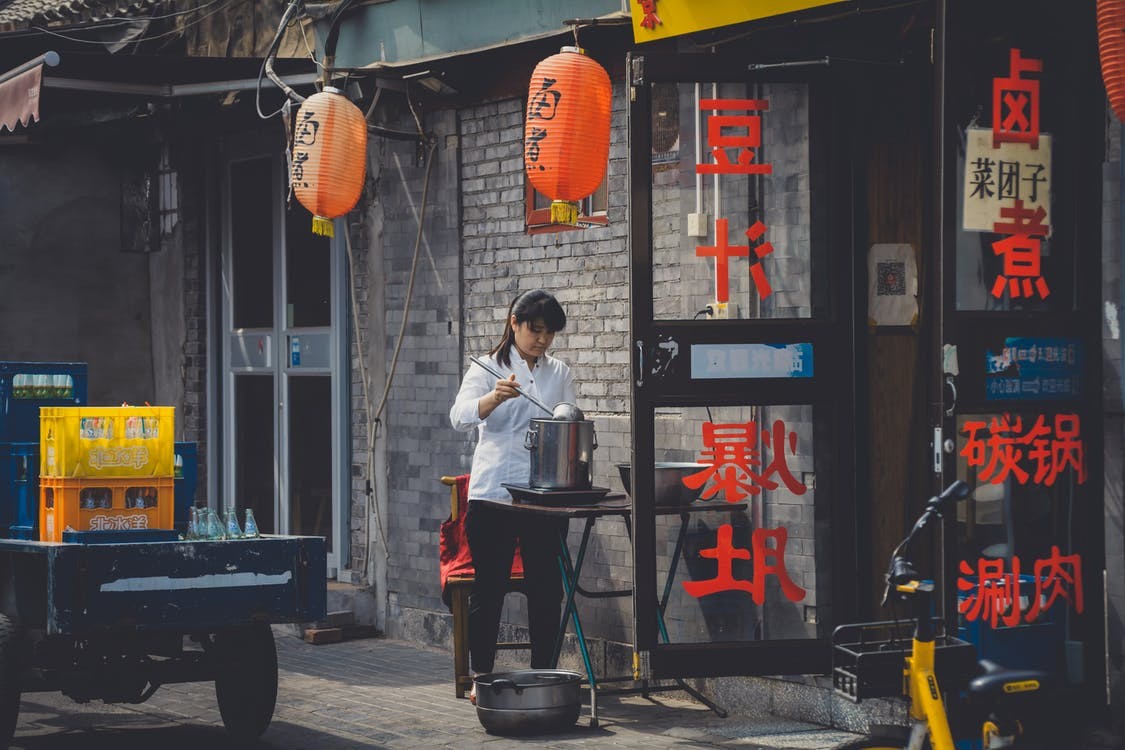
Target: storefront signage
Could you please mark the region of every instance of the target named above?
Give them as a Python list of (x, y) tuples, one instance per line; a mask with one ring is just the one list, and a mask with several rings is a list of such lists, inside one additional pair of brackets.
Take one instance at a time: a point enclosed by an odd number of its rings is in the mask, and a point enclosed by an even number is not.
[(751, 4), (743, 0), (661, 0), (632, 0), (630, 7), (635, 42), (640, 43), (715, 28), (836, 3), (842, 0), (757, 0)]
[(813, 347), (811, 343), (794, 343), (790, 344), (691, 344), (691, 379), (783, 378), (813, 378)]
[(1003, 559), (987, 560), (982, 558), (977, 561), (975, 568), (967, 561), (962, 560), (959, 565), (961, 575), (958, 579), (959, 599), (959, 610), (966, 620), (987, 622), (992, 628), (1002, 625), (1008, 627), (1034, 622), (1060, 598), (1070, 602), (1079, 615), (1084, 609), (1080, 554), (1062, 555), (1057, 546), (1052, 546), (1049, 558), (1035, 560), (1032, 576), (1021, 576), (1021, 562), (1018, 556), (1011, 557), (1010, 565)]
[(1013, 477), (1022, 486), (1030, 481), (1036, 485), (1052, 486), (1062, 471), (1072, 467), (1077, 484), (1084, 484), (1087, 477), (1084, 443), (1082, 439), (1079, 414), (1054, 414), (1052, 424), (1045, 415), (1025, 421), (1023, 416), (1006, 414), (992, 417), (987, 423), (982, 420), (966, 420), (961, 429), (966, 438), (965, 444), (959, 455), (966, 459), (969, 468), (978, 468), (978, 480), (998, 485)]
[(1071, 398), (1080, 396), (1083, 367), (1083, 345), (1076, 339), (1014, 337), (1005, 339), (1003, 348), (999, 352), (985, 351), (985, 397), (990, 400), (1030, 400)]
[[(708, 468), (683, 478), (684, 485), (692, 489), (699, 489), (710, 483), (701, 496), (703, 500), (709, 499), (722, 492), (726, 502), (738, 502), (749, 496), (761, 494), (762, 489), (771, 490), (778, 489), (779, 483), (771, 478), (777, 476), (791, 493), (802, 496), (808, 488), (793, 475), (787, 464), (786, 452), (795, 453), (797, 446), (797, 435), (795, 431), (787, 431), (783, 420), (775, 420), (771, 428), (760, 428), (755, 420), (744, 423), (703, 423), (703, 448), (700, 460)], [(767, 448), (771, 457), (762, 469)]]
[[(744, 591), (750, 593), (755, 604), (762, 605), (765, 601), (767, 576), (776, 576), (779, 588), (788, 601), (802, 601), (807, 593), (791, 579), (785, 567), (785, 553), (787, 542), (787, 532), (786, 528), (766, 529), (754, 529), (751, 534), (751, 550), (733, 546), (733, 529), (731, 524), (725, 524), (716, 529), (716, 547), (700, 550), (700, 557), (715, 559), (717, 563), (717, 574), (715, 578), (701, 581), (686, 581), (682, 584), (687, 593), (695, 598), (724, 591)], [(751, 560), (753, 576), (750, 580), (735, 578), (732, 564), (736, 560)], [(772, 539), (773, 546), (766, 544)]]
[(1018, 48), (1010, 51), (1008, 76), (994, 77), (992, 91), (992, 131), (971, 128), (966, 131), (966, 159), (964, 172), (962, 225), (966, 230), (990, 232), (1004, 236), (991, 244), (994, 254), (1002, 257), (1003, 267), (992, 284), (991, 295), (997, 298), (1048, 298), (1050, 286), (1041, 273), (1042, 241), (1050, 235), (1050, 138), (1040, 131), (1040, 100), (1039, 81), (1029, 75), (1043, 72), (1042, 60), (1023, 56)]
[[(696, 174), (772, 175), (772, 164), (756, 162), (757, 150), (762, 146), (760, 113), (768, 110), (769, 104), (767, 99), (702, 99), (699, 110), (712, 113), (707, 117), (706, 135), (710, 158), (696, 165)], [(763, 239), (768, 227), (762, 222), (757, 220), (744, 233), (751, 243), (746, 245), (730, 245), (728, 219), (716, 217), (715, 226), (716, 246), (696, 246), (696, 257), (715, 257), (715, 300), (720, 303), (729, 302), (729, 258), (734, 257), (750, 257), (752, 243), (756, 262), (751, 263), (750, 272), (759, 296), (764, 299), (772, 293), (772, 288), (766, 276), (762, 260), (774, 250), (772, 244)]]

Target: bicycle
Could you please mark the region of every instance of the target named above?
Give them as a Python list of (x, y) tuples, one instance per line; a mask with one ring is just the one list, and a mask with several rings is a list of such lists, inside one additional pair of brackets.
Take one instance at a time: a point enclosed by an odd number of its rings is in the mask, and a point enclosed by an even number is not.
[[(912, 611), (909, 619), (841, 625), (833, 633), (833, 684), (835, 692), (858, 703), (865, 698), (898, 696), (908, 698), (909, 727), (873, 726), (868, 736), (839, 750), (954, 750), (955, 743), (942, 686), (954, 686), (950, 693), (970, 718), (965, 724), (978, 728), (982, 750), (1019, 747), (1024, 735), (1024, 722), (1019, 719), (1029, 697), (1043, 695), (1047, 685), (1047, 673), (1035, 670), (1011, 670), (985, 660), (978, 661), (974, 646), (944, 632), (944, 622), (933, 618), (934, 582), (922, 578), (908, 559), (910, 545), (935, 520), (971, 492), (964, 481), (956, 481), (940, 494), (931, 499), (907, 536), (892, 552), (881, 607), (896, 601), (907, 603)], [(911, 628), (908, 643), (906, 629)]]

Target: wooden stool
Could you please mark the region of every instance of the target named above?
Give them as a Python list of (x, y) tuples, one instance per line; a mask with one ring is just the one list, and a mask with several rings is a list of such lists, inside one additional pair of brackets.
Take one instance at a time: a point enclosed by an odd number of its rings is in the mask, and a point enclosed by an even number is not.
[[(453, 621), (453, 644), (455, 697), (464, 698), (468, 689), (473, 685), (470, 670), (468, 627), (468, 598), (475, 576), (465, 575), (447, 577), (445, 586), (450, 595), (450, 604)], [(440, 481), (451, 488), (451, 508), (450, 519), (456, 521), (460, 516), (462, 511), (458, 496), (455, 477), (443, 476)], [(497, 642), (497, 649), (529, 649), (531, 644), (527, 642)], [(523, 575), (510, 577), (510, 591), (523, 591)]]

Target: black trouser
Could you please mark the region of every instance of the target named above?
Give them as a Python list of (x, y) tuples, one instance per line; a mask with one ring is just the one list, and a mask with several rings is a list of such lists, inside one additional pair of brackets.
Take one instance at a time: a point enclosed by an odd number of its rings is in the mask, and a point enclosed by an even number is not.
[(468, 636), (472, 671), (479, 673), (491, 672), (494, 665), (501, 613), (509, 582), (515, 547), (519, 541), (524, 567), (524, 588), (528, 605), (528, 620), (532, 668), (552, 668), (553, 651), (561, 618), (562, 580), (558, 562), (559, 538), (568, 528), (568, 519), (551, 518), (497, 509), (484, 502), (470, 501), (465, 520), (465, 528), (475, 570), (475, 580), (468, 599)]

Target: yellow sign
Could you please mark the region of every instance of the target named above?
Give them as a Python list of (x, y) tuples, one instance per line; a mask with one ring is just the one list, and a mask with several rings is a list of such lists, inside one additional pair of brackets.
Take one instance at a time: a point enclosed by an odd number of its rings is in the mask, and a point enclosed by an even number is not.
[(635, 42), (641, 43), (793, 12), (835, 3), (842, 0), (704, 0), (629, 0)]

